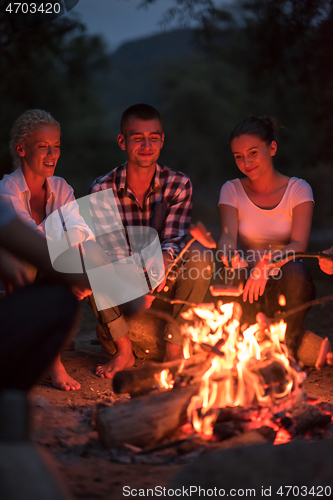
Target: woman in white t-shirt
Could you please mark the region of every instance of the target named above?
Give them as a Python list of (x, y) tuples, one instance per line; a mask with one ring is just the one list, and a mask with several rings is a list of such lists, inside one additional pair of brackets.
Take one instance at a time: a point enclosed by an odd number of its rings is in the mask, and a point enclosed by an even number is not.
[[(248, 321), (254, 321), (256, 312), (262, 311), (270, 317), (280, 308), (279, 301), (281, 294), (285, 297), (287, 310), (314, 298), (314, 288), (310, 273), (302, 261), (298, 260), (291, 261), (281, 267), (277, 274), (273, 275), (266, 263), (275, 256), (293, 252), (304, 252), (307, 248), (310, 232), (314, 202), (311, 188), (304, 180), (284, 175), (274, 169), (273, 160), (277, 150), (276, 131), (280, 126), (274, 118), (250, 116), (238, 124), (231, 133), (230, 140), (231, 148), (238, 168), (244, 176), (227, 182), (222, 186), (219, 202), (221, 218), (221, 237), (218, 244), (218, 255), (227, 264), (229, 252), (239, 251), (232, 261), (233, 267), (246, 266), (246, 281), (242, 298), (243, 313)], [(289, 348), (295, 355), (306, 310), (287, 318), (286, 342)]]

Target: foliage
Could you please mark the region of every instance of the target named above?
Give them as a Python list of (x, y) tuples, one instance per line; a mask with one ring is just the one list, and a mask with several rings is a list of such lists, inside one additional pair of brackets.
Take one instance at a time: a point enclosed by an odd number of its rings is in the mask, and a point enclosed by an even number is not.
[(16, 118), (26, 109), (39, 108), (49, 110), (62, 126), (64, 148), (57, 170), (57, 174), (65, 177), (70, 183), (77, 179), (78, 195), (85, 194), (94, 176), (93, 170), (98, 163), (102, 169), (108, 169), (108, 156), (106, 152), (110, 147), (110, 141), (105, 128), (103, 112), (96, 96), (98, 92), (95, 79), (98, 72), (108, 72), (108, 60), (103, 42), (98, 36), (90, 37), (85, 34), (84, 27), (73, 18), (66, 15), (55, 21), (11, 35), (6, 31), (5, 21), (2, 17), (2, 41), (0, 61), (0, 94), (2, 98), (0, 121), (0, 155), (1, 175), (12, 170), (8, 149), (9, 131)]

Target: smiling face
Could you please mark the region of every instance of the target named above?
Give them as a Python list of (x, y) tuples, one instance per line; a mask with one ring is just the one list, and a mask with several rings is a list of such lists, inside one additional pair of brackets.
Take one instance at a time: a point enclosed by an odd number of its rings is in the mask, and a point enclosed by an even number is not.
[(157, 119), (149, 120), (142, 120), (134, 118), (131, 118), (126, 125), (122, 134), (119, 134), (117, 139), (119, 145), (122, 150), (126, 151), (128, 164), (131, 167), (135, 167), (148, 168), (154, 166), (159, 158), (161, 149), (164, 143), (164, 135), (161, 124)]
[(277, 145), (275, 141), (272, 141), (269, 145), (258, 137), (254, 135), (245, 134), (233, 139), (231, 143), (231, 147), (237, 166), (242, 173), (247, 176), (250, 180), (254, 180), (260, 177), (268, 171), (273, 168), (272, 158), (276, 153), (277, 149)]
[(44, 179), (53, 175), (58, 160), (60, 155), (60, 131), (57, 125), (53, 124), (42, 126), (35, 131), (25, 142), (16, 144), (16, 150), (18, 154), (22, 159), (22, 169), (25, 174), (44, 178)]

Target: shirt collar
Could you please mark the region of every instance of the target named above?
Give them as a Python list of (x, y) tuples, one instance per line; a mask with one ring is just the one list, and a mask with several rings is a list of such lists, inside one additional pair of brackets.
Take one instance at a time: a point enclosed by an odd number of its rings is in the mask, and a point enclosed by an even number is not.
[[(122, 189), (126, 192), (127, 182), (126, 184), (127, 166), (127, 162), (126, 162), (122, 165), (121, 165), (118, 171), (118, 179), (117, 186), (118, 184), (118, 189)], [(163, 168), (160, 164), (156, 163), (156, 167), (154, 176), (152, 182), (152, 190), (157, 185), (161, 187), (163, 184), (163, 178), (162, 171), (163, 173)]]
[(18, 167), (12, 174), (21, 192), (30, 192), (29, 188), (28, 187), (22, 170), (21, 167)]
[[(13, 175), (21, 192), (23, 193), (28, 192), (30, 197), (30, 191), (25, 178), (21, 167), (19, 167), (14, 171)], [(47, 196), (47, 200), (49, 200), (52, 194), (54, 197), (55, 195), (53, 177), (50, 177), (45, 179), (46, 184)]]
[(163, 184), (163, 176), (162, 178), (163, 167), (159, 164), (157, 163), (156, 165), (155, 176), (154, 180), (155, 184), (156, 186), (156, 184), (161, 187)]

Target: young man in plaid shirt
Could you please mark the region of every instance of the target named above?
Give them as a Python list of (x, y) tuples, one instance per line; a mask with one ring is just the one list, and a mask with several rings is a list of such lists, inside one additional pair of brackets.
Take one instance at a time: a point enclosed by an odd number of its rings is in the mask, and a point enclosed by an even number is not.
[[(117, 138), (120, 148), (126, 152), (127, 162), (107, 174), (96, 179), (91, 187), (90, 193), (95, 193), (112, 188), (117, 212), (119, 212), (123, 227), (144, 226), (152, 227), (158, 232), (161, 246), (165, 271), (185, 245), (191, 220), (192, 200), (192, 187), (190, 179), (185, 175), (157, 163), (164, 141), (164, 136), (160, 113), (154, 108), (145, 104), (137, 104), (129, 108), (122, 114), (121, 131)], [(92, 303), (93, 308), (103, 329), (103, 348), (106, 340), (114, 341), (117, 351), (110, 361), (101, 366), (97, 367), (96, 374), (101, 377), (112, 378), (116, 372), (134, 364), (134, 358), (131, 341), (128, 334), (129, 328), (118, 307), (97, 311), (96, 305)], [(198, 257), (198, 249), (194, 260), (193, 251), (188, 254), (189, 260), (177, 272), (173, 272), (173, 281), (168, 280), (168, 288), (174, 298), (194, 303), (202, 302), (209, 285), (211, 274), (211, 262)], [(182, 357), (182, 335), (168, 322), (165, 333), (166, 345), (165, 361)], [(107, 226), (107, 215), (100, 213), (97, 208), (94, 214), (95, 221), (99, 227)], [(174, 304), (173, 309), (173, 318), (181, 320), (180, 314), (188, 308), (183, 304)], [(165, 278), (155, 290), (162, 293), (166, 283)], [(147, 302), (151, 304), (153, 296), (147, 295)]]

